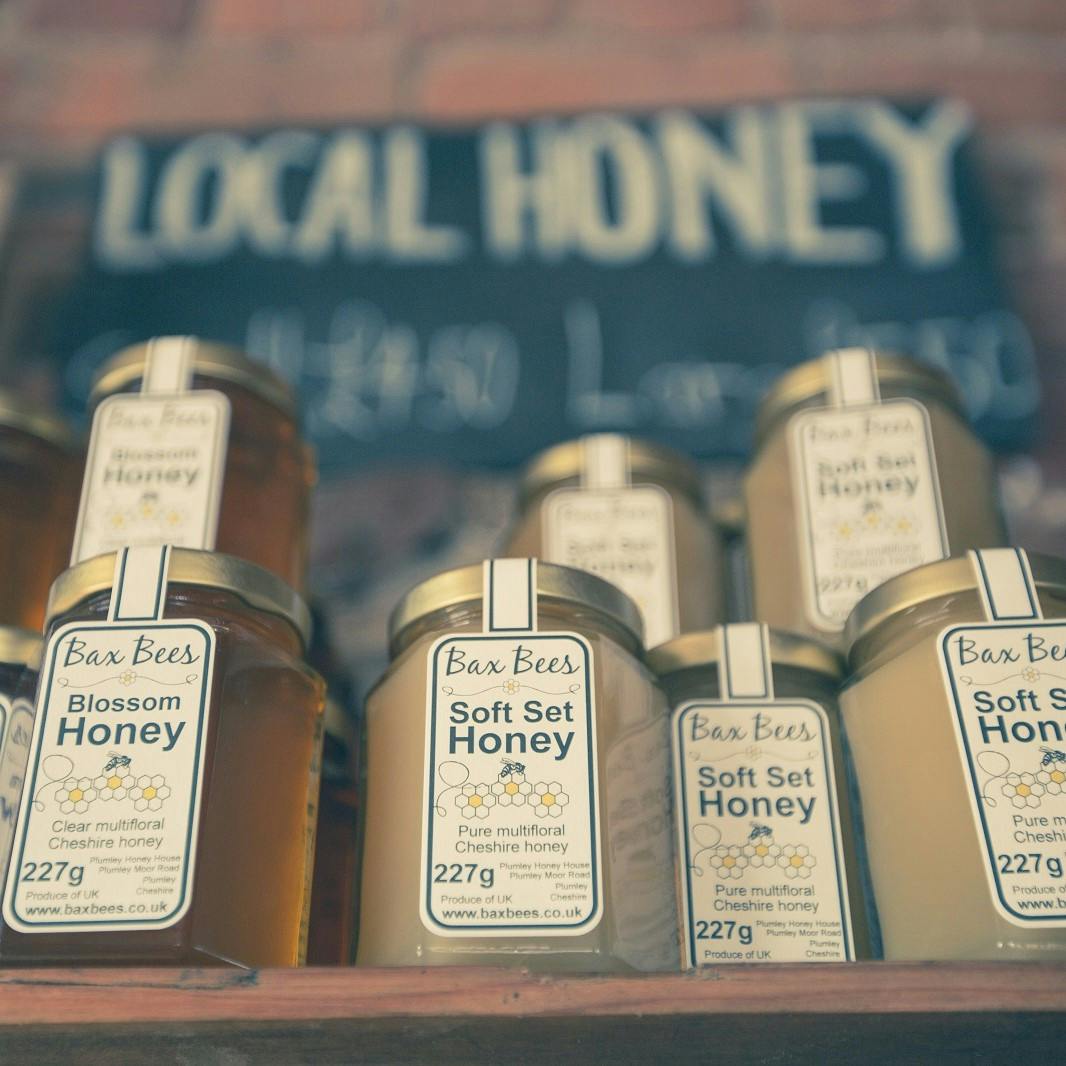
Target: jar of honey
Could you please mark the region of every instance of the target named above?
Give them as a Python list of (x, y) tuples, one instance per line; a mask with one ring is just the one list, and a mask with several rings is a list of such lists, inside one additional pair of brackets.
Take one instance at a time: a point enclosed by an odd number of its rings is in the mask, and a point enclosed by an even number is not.
[(621, 971), (677, 968), (676, 917), (669, 818), (667, 722), (663, 698), (641, 661), (640, 615), (622, 591), (589, 573), (527, 559), (501, 559), (440, 574), (409, 591), (395, 610), (390, 626), (392, 664), (367, 699), (368, 785), (358, 958), (360, 965), (514, 965), (554, 971)]
[(587, 570), (619, 586), (638, 604), (643, 616), (647, 646), (655, 646), (683, 632), (715, 625), (724, 618), (725, 581), (721, 542), (708, 518), (698, 471), (685, 457), (663, 446), (619, 435), (599, 434), (556, 445), (534, 458), (522, 477), (518, 518), (508, 540), (505, 552)]
[(0, 390), (0, 571), (4, 576), (0, 586), (0, 625), (39, 630), (42, 626), (50, 584), (66, 566), (74, 533), (77, 491), (83, 453), (78, 439), (58, 415), (10, 392)]
[(686, 967), (733, 962), (800, 962), (849, 960), (870, 956), (870, 946), (861, 892), (855, 825), (849, 794), (836, 693), (844, 664), (830, 649), (809, 639), (747, 622), (682, 636), (649, 652), (648, 663), (658, 675), (673, 709), (674, 812), (677, 834), (682, 953)]
[(964, 418), (957, 392), (945, 374), (905, 357), (855, 348), (838, 351), (795, 367), (782, 377), (761, 404), (756, 421), (757, 451), (744, 483), (754, 616), (770, 625), (816, 637), (845, 651), (842, 628), (850, 610), (864, 594), (895, 574), (970, 548), (993, 547), (1006, 543), (992, 460)]
[(1066, 561), (1011, 549), (981, 551), (933, 563), (889, 580), (859, 602), (848, 622), (851, 676), (840, 698), (863, 809), (867, 852), (887, 960), (1027, 959), (1066, 960), (1066, 669)]
[(237, 349), (188, 337), (164, 337), (117, 352), (98, 372), (91, 394), (94, 416), (73, 560), (77, 562), (128, 544), (163, 544), (217, 551), (243, 558), (272, 572), (300, 592), (305, 587), (310, 493), (316, 477), (312, 451), (299, 434), (294, 396), (288, 386), (271, 371)]
[(0, 885), (5, 880), (12, 836), (20, 799), (33, 724), (34, 708), (33, 704), (43, 640), (40, 634), (13, 627), (0, 627)]
[(0, 961), (41, 963), (289, 966), (301, 962), (311, 862), (324, 685), (302, 661), (310, 617), (300, 597), (271, 573), (235, 557), (183, 549), (141, 547), (95, 558), (66, 571), (53, 586), (34, 730), (0, 925)]

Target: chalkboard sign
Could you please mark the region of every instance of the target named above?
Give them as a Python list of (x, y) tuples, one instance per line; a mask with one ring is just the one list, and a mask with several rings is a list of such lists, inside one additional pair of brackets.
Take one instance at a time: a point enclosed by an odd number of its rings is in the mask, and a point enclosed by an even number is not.
[(1027, 444), (1039, 400), (1030, 340), (1019, 319), (1004, 306), (970, 153), (971, 117), (951, 99), (906, 105), (867, 98), (740, 105), (711, 115), (674, 110), (644, 116), (598, 113), (457, 130), (405, 125), (198, 132), (169, 141), (124, 135), (105, 145), (94, 178), (93, 227), (87, 261), (59, 320), (53, 349), (63, 364), (69, 401), (82, 402), (93, 368), (122, 344), (164, 333), (192, 333), (240, 344), (300, 385), (308, 427), (326, 468), (351, 468), (382, 459), (431, 457), (474, 466), (507, 466), (556, 439), (612, 428), (657, 438), (703, 456), (739, 455), (749, 446), (753, 406), (780, 368), (831, 347), (869, 342), (906, 351), (949, 368), (960, 382), (982, 434), (1001, 449)]

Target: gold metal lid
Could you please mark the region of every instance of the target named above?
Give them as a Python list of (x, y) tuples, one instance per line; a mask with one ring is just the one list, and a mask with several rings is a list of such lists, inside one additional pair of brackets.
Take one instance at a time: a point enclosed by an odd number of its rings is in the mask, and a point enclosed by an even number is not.
[[(295, 415), (297, 405), (293, 391), (279, 376), (266, 366), (251, 359), (239, 348), (190, 337), (195, 347), (193, 362), (193, 374), (216, 379), (243, 387), (291, 417)], [(90, 395), (90, 402), (95, 405), (107, 396), (120, 392), (139, 380), (143, 375), (148, 343), (139, 343), (119, 351), (103, 364), (95, 376)]]
[(39, 633), (17, 627), (3, 626), (0, 630), (0, 663), (27, 666), (35, 670), (39, 668), (43, 644), (43, 636)]
[(14, 428), (67, 451), (76, 451), (81, 445), (80, 437), (56, 411), (34, 402), (23, 396), (5, 389), (0, 389), (0, 424)]
[[(683, 670), (705, 666), (717, 666), (721, 652), (717, 629), (709, 629), (683, 634), (650, 650), (647, 655), (647, 662), (651, 670), (661, 678)], [(784, 630), (771, 628), (769, 636), (770, 659), (773, 666), (798, 668), (821, 674), (838, 681), (844, 674), (844, 662), (836, 652), (815, 640)]]
[[(978, 583), (969, 555), (959, 555), (923, 565), (891, 578), (865, 595), (852, 610), (845, 625), (845, 638), (850, 647), (849, 660), (853, 668), (868, 657), (862, 644), (884, 623), (931, 600), (978, 591)], [(1066, 598), (1066, 559), (1028, 552), (1030, 568), (1038, 594), (1043, 590)]]
[[(700, 505), (703, 500), (703, 489), (698, 469), (687, 457), (672, 448), (638, 438), (624, 437), (628, 442), (628, 457), (631, 476), (634, 482), (666, 483), (679, 489)], [(584, 465), (583, 438), (577, 438), (550, 447), (533, 457), (523, 472), (519, 484), (519, 497), (523, 503), (541, 491), (570, 480), (579, 478)]]
[[(537, 596), (539, 605), (556, 604), (589, 610), (605, 616), (628, 632), (639, 647), (643, 643), (643, 622), (639, 609), (632, 599), (618, 587), (591, 573), (573, 568), (539, 561), (537, 567)], [(483, 568), (480, 563), (440, 573), (415, 586), (398, 603), (390, 618), (388, 628), (390, 652), (394, 657), (402, 649), (404, 632), (422, 618), (440, 610), (481, 602), (483, 597)]]
[[(226, 554), (173, 547), (170, 557), (168, 585), (181, 584), (226, 590), (235, 594), (251, 607), (282, 617), (295, 629), (306, 647), (311, 631), (310, 612), (305, 602), (291, 587), (272, 573), (252, 563)], [(65, 614), (90, 597), (112, 588), (116, 553), (107, 553), (84, 561), (63, 572), (52, 585), (46, 615), (48, 626), (57, 617)]]
[[(761, 444), (774, 425), (797, 409), (813, 400), (826, 401), (830, 385), (828, 363), (823, 356), (799, 364), (786, 371), (780, 376), (760, 403), (756, 416), (756, 441)], [(901, 354), (874, 351), (877, 377), (881, 390), (892, 395), (902, 395), (933, 399), (960, 413), (962, 409), (961, 397), (953, 381), (940, 369)]]

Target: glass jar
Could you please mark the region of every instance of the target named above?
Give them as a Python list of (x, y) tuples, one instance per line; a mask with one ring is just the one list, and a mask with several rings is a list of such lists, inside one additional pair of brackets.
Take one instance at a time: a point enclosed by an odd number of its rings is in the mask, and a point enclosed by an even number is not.
[[(267, 569), (299, 591), (304, 590), (308, 554), (310, 493), (316, 479), (313, 452), (300, 436), (295, 400), (289, 387), (268, 368), (237, 349), (192, 338), (161, 338), (121, 350), (102, 366), (94, 382), (90, 400), (97, 412), (109, 398), (140, 393), (150, 352), (169, 346), (162, 358), (191, 360), (191, 378), (185, 400), (194, 410), (186, 416), (195, 438), (187, 439), (176, 418), (169, 419), (164, 395), (149, 438), (126, 418), (126, 426), (109, 427), (106, 419), (96, 419), (84, 494), (100, 497), (83, 501), (79, 532), (86, 545), (75, 561), (131, 543), (173, 543), (231, 554)], [(217, 458), (191, 418), (199, 418), (214, 431), (217, 421), (228, 421), (228, 444), (222, 431), (221, 486), (200, 497)], [(109, 446), (112, 455), (122, 449), (110, 466), (125, 487), (119, 508), (113, 505), (113, 481), (104, 482)], [(224, 396), (223, 415), (215, 415), (210, 404), (196, 406), (197, 396)], [(217, 510), (217, 533), (212, 540), (210, 512), (200, 522), (200, 512)]]
[(993, 461), (964, 418), (956, 389), (941, 371), (901, 356), (848, 348), (802, 364), (784, 374), (760, 405), (756, 428), (757, 450), (744, 483), (754, 616), (770, 625), (816, 637), (846, 651), (842, 628), (850, 610), (867, 591), (898, 573), (956, 552), (1006, 544)]
[(856, 827), (836, 695), (844, 664), (834, 652), (813, 640), (755, 624), (737, 624), (685, 635), (651, 651), (648, 657), (673, 709), (674, 790), (683, 955), (688, 965), (716, 965), (723, 962), (837, 961), (870, 957), (870, 942), (862, 892)]
[(663, 699), (641, 661), (640, 618), (636, 606), (622, 591), (589, 573), (532, 560), (495, 560), (483, 569), (494, 574), (504, 563), (530, 567), (525, 600), (533, 625), (505, 633), (498, 626), (499, 613), (482, 608), (495, 594), (480, 565), (444, 572), (414, 588), (398, 605), (390, 622), (391, 665), (367, 699), (367, 794), (358, 958), (360, 965), (513, 965), (553, 971), (627, 971), (677, 968), (677, 939), (669, 820), (667, 724)]
[(0, 572), (5, 576), (0, 585), (0, 624), (39, 630), (42, 626), (50, 584), (67, 565), (73, 538), (82, 453), (79, 440), (57, 414), (35, 406), (25, 398), (0, 389)]
[(1001, 570), (1016, 554), (1008, 549), (943, 560), (893, 578), (862, 599), (848, 621), (851, 676), (840, 699), (863, 811), (867, 854), (887, 960), (1019, 959), (1066, 960), (1066, 832), (1066, 688), (1060, 687), (1066, 650), (1066, 561), (1037, 555), (1028, 556), (1032, 601), (1044, 618), (989, 621), (977, 559)]
[(691, 462), (675, 451), (650, 442), (603, 433), (556, 445), (532, 459), (521, 480), (518, 518), (506, 544), (506, 554), (539, 557), (545, 561), (587, 570), (620, 586), (641, 607), (648, 646), (654, 646), (680, 633), (713, 625), (724, 619), (725, 584), (721, 542), (706, 513), (699, 473)]
[(29, 750), (34, 714), (33, 701), (36, 687), (43, 640), (40, 634), (13, 627), (0, 627), (0, 886), (4, 882)]
[(302, 960), (324, 691), (320, 677), (302, 662), (310, 618), (301, 599), (274, 575), (239, 558), (175, 548), (160, 573), (160, 611), (117, 623), (108, 615), (122, 596), (114, 554), (96, 557), (65, 572), (53, 586), (34, 735), (0, 931), (0, 960), (39, 963), (291, 966)]

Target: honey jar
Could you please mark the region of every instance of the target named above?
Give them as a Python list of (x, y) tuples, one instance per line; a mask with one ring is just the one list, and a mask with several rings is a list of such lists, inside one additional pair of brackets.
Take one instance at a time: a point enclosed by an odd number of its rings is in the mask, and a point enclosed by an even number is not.
[(389, 623), (392, 663), (367, 700), (367, 800), (358, 957), (360, 965), (513, 965), (553, 971), (621, 971), (677, 968), (677, 940), (669, 819), (667, 722), (663, 698), (641, 660), (641, 620), (635, 604), (616, 587), (586, 572), (527, 559), (500, 559), (439, 574), (406, 594)]
[(98, 372), (91, 394), (94, 416), (73, 558), (74, 563), (128, 544), (169, 545), (229, 553), (271, 571), (299, 592), (304, 589), (308, 547), (309, 498), (316, 477), (312, 453), (299, 434), (294, 398), (288, 386), (270, 370), (233, 348), (188, 337), (164, 337), (117, 352)]
[(82, 459), (81, 443), (58, 415), (10, 392), (0, 390), (0, 574), (0, 626), (15, 626), (37, 631), (43, 626), (45, 607), (51, 583), (67, 565), (74, 531), (77, 488)]
[(33, 723), (34, 708), (33, 703), (41, 654), (42, 638), (39, 634), (13, 627), (0, 627), (0, 885), (4, 881), (14, 826), (21, 794)]
[(849, 794), (836, 693), (844, 665), (834, 652), (813, 640), (747, 622), (688, 634), (650, 651), (648, 658), (673, 707), (671, 730), (683, 964), (688, 967), (736, 962), (801, 962), (849, 960), (869, 956), (869, 940), (861, 893), (855, 826)]
[(992, 460), (962, 415), (958, 393), (940, 371), (904, 357), (856, 348), (838, 351), (795, 367), (783, 376), (761, 404), (757, 418), (757, 451), (744, 483), (754, 616), (770, 625), (814, 636), (845, 650), (842, 628), (850, 610), (864, 594), (895, 574), (970, 548), (993, 547), (1006, 543)]
[(1066, 561), (1011, 549), (974, 552), (933, 563), (887, 581), (860, 601), (848, 621), (851, 677), (841, 695), (842, 709), (864, 813), (866, 845), (886, 958), (896, 960), (1021, 959), (1066, 960), (1066, 669)]
[(302, 661), (309, 616), (301, 599), (273, 574), (235, 557), (183, 549), (138, 547), (94, 558), (63, 573), (52, 588), (33, 735), (0, 924), (0, 961), (41, 963), (290, 966), (301, 960), (311, 862), (324, 685)]
[(707, 516), (698, 470), (680, 454), (655, 443), (604, 433), (556, 445), (533, 459), (522, 477), (518, 518), (509, 538), (505, 552), (587, 570), (619, 586), (638, 604), (643, 616), (647, 646), (653, 646), (681, 633), (714, 625), (724, 618), (724, 575), (721, 543)]

